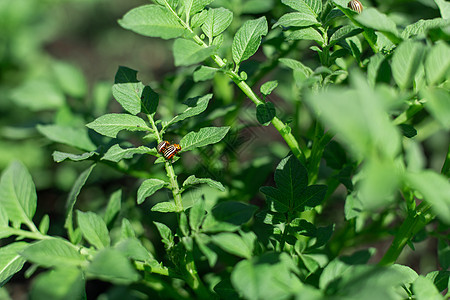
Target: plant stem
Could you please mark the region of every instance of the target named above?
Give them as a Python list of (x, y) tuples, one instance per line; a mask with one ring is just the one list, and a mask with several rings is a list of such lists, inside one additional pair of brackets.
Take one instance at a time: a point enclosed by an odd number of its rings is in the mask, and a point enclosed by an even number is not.
[(285, 224), (284, 228), (283, 233), (280, 240), (280, 252), (283, 252), (284, 250), (285, 245), (287, 236), (288, 235), (288, 231), (291, 221), (291, 214), (292, 213), (288, 212), (287, 221)]
[(186, 269), (188, 272), (190, 276), (187, 278), (189, 278), (188, 283), (191, 288), (196, 292), (200, 299), (208, 299), (210, 298), (210, 294), (203, 284), (197, 272), (194, 259), (193, 260), (192, 252), (187, 251), (186, 256)]
[(53, 237), (41, 234), (39, 231), (34, 231), (32, 232), (20, 229), (10, 228), (9, 229), (8, 227), (7, 232), (11, 233), (11, 235), (38, 240), (50, 239), (54, 238)]
[(395, 125), (399, 125), (403, 123), (412, 118), (412, 117), (423, 109), (423, 105), (420, 102), (416, 101), (408, 108), (408, 109), (399, 115), (393, 120), (393, 124)]
[[(291, 132), (291, 128), (286, 124), (276, 117), (274, 117), (271, 122), (286, 142), (293, 154), (305, 165), (306, 160), (305, 156), (299, 145), (297, 141)], [(256, 105), (261, 104), (266, 103), (258, 97), (249, 86), (246, 82), (242, 80), (240, 76), (233, 70), (230, 70), (226, 72), (229, 76), (235, 83)], [(205, 48), (208, 48), (208, 45), (197, 35), (194, 32), (190, 27), (187, 22), (183, 21), (176, 13), (168, 3), (167, 1), (164, 1), (165, 5), (176, 18), (177, 18), (181, 25), (193, 35), (192, 37), (195, 42), (199, 45)], [(215, 54), (210, 56), (220, 68), (226, 67), (226, 64), (222, 58)]]
[[(172, 163), (168, 160), (166, 160), (165, 163), (165, 167), (166, 173), (170, 181), (171, 188), (175, 204), (177, 208), (177, 212), (179, 213), (183, 211), (183, 207), (180, 189), (177, 181), (177, 177), (175, 174)], [(163, 140), (162, 139), (155, 123), (152, 115), (147, 116), (153, 129), (157, 139), (158, 144), (159, 143)]]
[(161, 267), (160, 265), (156, 266), (151, 266), (150, 264), (138, 261), (135, 261), (135, 265), (137, 270), (142, 271), (146, 271), (150, 270), (151, 273), (167, 276), (169, 276), (169, 269), (168, 269), (165, 267)]
[(172, 192), (174, 199), (175, 204), (177, 208), (177, 212), (179, 213), (183, 212), (184, 208), (183, 207), (181, 195), (179, 186), (177, 181), (177, 177), (175, 174), (172, 163), (170, 161), (166, 160), (165, 165), (166, 173), (169, 178), (172, 189)]
[(408, 216), (400, 227), (391, 245), (381, 260), (380, 259), (379, 265), (390, 265), (394, 263), (398, 258), (407, 242), (418, 232), (427, 224), (433, 219), (433, 215), (427, 213), (431, 207), (431, 205), (423, 202), (416, 208), (418, 209), (414, 212), (409, 212)]

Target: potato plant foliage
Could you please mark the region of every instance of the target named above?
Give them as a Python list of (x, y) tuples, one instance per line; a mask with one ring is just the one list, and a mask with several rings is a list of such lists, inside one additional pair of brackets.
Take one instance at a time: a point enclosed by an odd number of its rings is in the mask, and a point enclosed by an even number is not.
[[(87, 287), (104, 280), (103, 298), (142, 299), (448, 299), (450, 255), (449, 233), (450, 217), (450, 155), (449, 150), (450, 108), (450, 3), (444, 0), (422, 1), (434, 17), (418, 18), (392, 12), (396, 2), (362, 1), (362, 13), (350, 9), (346, 0), (155, 0), (126, 12), (117, 22), (129, 35), (140, 34), (152, 40), (170, 40), (175, 71), (152, 82), (143, 82), (140, 69), (118, 66), (113, 85), (96, 85), (90, 102), (84, 77), (76, 67), (60, 61), (53, 63), (54, 79), (29, 80), (11, 90), (10, 96), (22, 109), (47, 113), (33, 125), (57, 165), (75, 176), (63, 194), (55, 215), (43, 205), (46, 193), (36, 192), (37, 175), (26, 167), (30, 162), (13, 161), (3, 169), (0, 181), (0, 295), (7, 297), (6, 288), (19, 276), (31, 277), (30, 299), (88, 299), (92, 297)], [(431, 243), (433, 261), (416, 265), (407, 255)], [(169, 160), (155, 147), (163, 141), (182, 147)]]

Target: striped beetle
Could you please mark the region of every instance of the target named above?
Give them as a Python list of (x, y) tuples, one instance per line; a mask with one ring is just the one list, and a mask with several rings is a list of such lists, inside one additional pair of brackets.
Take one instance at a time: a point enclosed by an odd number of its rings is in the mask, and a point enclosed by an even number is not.
[(356, 0), (351, 0), (348, 4), (347, 6), (352, 10), (358, 13), (361, 13), (363, 10), (363, 6), (360, 1)]
[(168, 141), (163, 141), (159, 143), (156, 148), (159, 153), (163, 152), (170, 144)]
[(166, 159), (170, 159), (174, 157), (178, 152), (179, 151), (181, 150), (181, 146), (178, 144), (174, 144), (166, 147), (163, 151), (163, 155)]

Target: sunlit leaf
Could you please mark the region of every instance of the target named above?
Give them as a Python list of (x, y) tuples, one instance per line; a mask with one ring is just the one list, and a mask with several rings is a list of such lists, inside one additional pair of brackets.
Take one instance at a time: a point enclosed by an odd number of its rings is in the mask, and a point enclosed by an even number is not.
[(145, 36), (158, 37), (165, 39), (170, 39), (182, 36), (184, 34), (188, 34), (187, 30), (183, 27), (176, 17), (167, 8), (157, 5), (145, 5), (133, 9), (126, 13), (119, 21), (119, 23), (123, 28), (128, 29)]

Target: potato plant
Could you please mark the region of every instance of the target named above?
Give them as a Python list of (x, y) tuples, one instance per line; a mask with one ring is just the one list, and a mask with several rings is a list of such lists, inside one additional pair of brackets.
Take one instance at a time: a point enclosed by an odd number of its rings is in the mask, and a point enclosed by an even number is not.
[[(449, 152), (450, 106), (449, 80), (450, 68), (450, 4), (443, 0), (428, 1), (435, 18), (415, 19), (389, 12), (392, 3), (376, 5), (376, 1), (318, 0), (156, 0), (130, 10), (117, 22), (122, 28), (155, 40), (170, 40), (176, 70), (155, 82), (143, 82), (137, 69), (118, 65), (111, 91), (115, 102), (89, 103), (83, 108), (68, 105), (56, 112), (51, 122), (39, 122), (35, 128), (51, 146), (54, 164), (83, 167), (66, 196), (63, 213), (53, 219), (41, 204), (33, 178), (23, 163), (14, 160), (2, 173), (0, 184), (0, 286), (5, 288), (20, 273), (31, 281), (30, 299), (88, 299), (96, 297), (144, 299), (448, 299), (450, 252), (449, 238), (450, 210), (450, 156)], [(434, 261), (418, 266), (407, 255), (425, 243), (431, 244)], [(77, 88), (77, 74), (64, 81), (65, 93), (76, 98), (87, 94)], [(60, 64), (60, 74), (73, 74), (71, 69)], [(108, 283), (95, 292), (90, 291), (101, 281)]]

